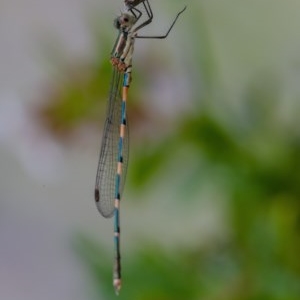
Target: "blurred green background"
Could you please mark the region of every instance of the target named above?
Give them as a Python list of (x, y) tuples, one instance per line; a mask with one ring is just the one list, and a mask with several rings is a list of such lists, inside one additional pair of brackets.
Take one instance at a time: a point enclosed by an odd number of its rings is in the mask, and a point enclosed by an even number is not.
[[(239, 1), (152, 1), (154, 21), (143, 33), (148, 34), (163, 33), (177, 13), (184, 5), (188, 5), (167, 40), (136, 40), (132, 79), (128, 107), (131, 145), (129, 167), (125, 191), (121, 205), (121, 241), (123, 286), (118, 299), (135, 299), (288, 300), (300, 300), (300, 127), (298, 115), (300, 111), (299, 16), (300, 3), (296, 1), (265, 0)], [(51, 225), (57, 219), (56, 231), (68, 229), (63, 237), (68, 256), (72, 256), (80, 279), (84, 277), (85, 285), (80, 287), (84, 299), (115, 299), (112, 283), (113, 239), (112, 221), (103, 219), (97, 212), (93, 202), (93, 188), (111, 73), (109, 55), (117, 33), (112, 26), (112, 21), (122, 6), (121, 1), (101, 1), (87, 1), (83, 18), (86, 31), (70, 30), (88, 38), (73, 44), (58, 35), (41, 31), (36, 45), (47, 79), (36, 85), (38, 92), (25, 103), (36, 125), (64, 154), (58, 164), (66, 165), (62, 176), (52, 183), (61, 169), (50, 170), (46, 178), (33, 178), (34, 185), (20, 178), (24, 186), (31, 187), (31, 194), (25, 194), (27, 199), (38, 193), (39, 202), (46, 197), (52, 204), (51, 209), (43, 212)], [(81, 299), (73, 290), (72, 295), (59, 293), (54, 296), (58, 299)], [(63, 17), (67, 28), (70, 14), (66, 8), (73, 4), (66, 2)], [(42, 204), (26, 201), (28, 210)], [(88, 50), (74, 52), (85, 43), (89, 45)], [(11, 192), (9, 187), (2, 189), (6, 199)], [(52, 262), (39, 252), (46, 266)], [(7, 292), (4, 299), (20, 299)], [(42, 146), (43, 160), (49, 159), (46, 152)], [(8, 207), (12, 201), (3, 202), (2, 208)], [(13, 174), (5, 180), (15, 183)], [(23, 292), (31, 299), (42, 299)], [(66, 287), (76, 285), (70, 279)], [(33, 242), (27, 248), (35, 247)]]

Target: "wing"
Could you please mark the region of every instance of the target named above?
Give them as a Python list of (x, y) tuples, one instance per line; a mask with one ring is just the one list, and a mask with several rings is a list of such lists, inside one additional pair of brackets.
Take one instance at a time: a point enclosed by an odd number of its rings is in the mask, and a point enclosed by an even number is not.
[[(116, 178), (118, 154), (118, 149), (120, 132), (121, 112), (121, 100), (122, 78), (122, 74), (114, 68), (110, 91), (108, 107), (102, 140), (98, 166), (97, 171), (95, 187), (95, 199), (96, 205), (101, 215), (107, 218), (112, 217), (114, 210), (115, 191), (116, 183)], [(129, 134), (128, 125), (127, 123), (123, 146), (123, 167), (120, 188), (120, 194), (122, 195), (128, 166), (129, 146)]]

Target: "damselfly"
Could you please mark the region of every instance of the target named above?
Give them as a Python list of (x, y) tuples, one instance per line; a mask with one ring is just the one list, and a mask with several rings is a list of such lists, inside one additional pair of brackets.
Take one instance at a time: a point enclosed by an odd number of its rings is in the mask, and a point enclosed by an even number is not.
[[(113, 71), (109, 96), (107, 114), (104, 129), (96, 178), (95, 189), (95, 197), (96, 205), (101, 215), (107, 218), (114, 216), (114, 234), (115, 254), (113, 276), (113, 284), (117, 295), (121, 287), (121, 268), (120, 245), (120, 202), (124, 186), (128, 163), (129, 145), (129, 134), (127, 122), (126, 105), (129, 87), (131, 80), (132, 59), (134, 43), (136, 38), (146, 38), (161, 39), (166, 38), (173, 27), (179, 16), (186, 8), (186, 7), (178, 13), (165, 35), (151, 36), (143, 36), (138, 34), (139, 30), (152, 22), (153, 14), (148, 0), (124, 0), (125, 9), (120, 16), (116, 18), (114, 23), (119, 32), (119, 34), (112, 51), (110, 60), (113, 66)], [(141, 18), (146, 12), (146, 19), (141, 22)]]

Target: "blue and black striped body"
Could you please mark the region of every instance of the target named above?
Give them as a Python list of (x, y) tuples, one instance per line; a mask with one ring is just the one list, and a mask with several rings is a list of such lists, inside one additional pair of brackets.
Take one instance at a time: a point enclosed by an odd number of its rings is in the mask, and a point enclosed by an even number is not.
[[(130, 69), (129, 71), (124, 73), (123, 78), (122, 97), (121, 112), (120, 133), (118, 149), (118, 156), (117, 169), (115, 183), (115, 194), (114, 217), (114, 232), (115, 254), (115, 259), (113, 275), (114, 285), (117, 292), (118, 292), (121, 286), (121, 267), (120, 244), (120, 212), (121, 190), (122, 190), (121, 181), (123, 175), (124, 169), (124, 155), (126, 152), (124, 154), (124, 144), (128, 138), (128, 129), (126, 133), (127, 126), (126, 107), (127, 97), (130, 81)], [(127, 156), (125, 160), (128, 160)]]

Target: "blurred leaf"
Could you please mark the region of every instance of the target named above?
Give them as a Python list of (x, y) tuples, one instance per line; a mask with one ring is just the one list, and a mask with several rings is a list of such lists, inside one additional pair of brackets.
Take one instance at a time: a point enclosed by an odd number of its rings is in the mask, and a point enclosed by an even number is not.
[[(244, 252), (243, 248), (216, 243), (209, 246), (191, 250), (178, 248), (176, 252), (166, 252), (151, 243), (143, 241), (139, 250), (131, 254), (129, 258), (123, 254), (123, 284), (119, 298), (124, 299), (138, 300), (159, 299), (163, 300), (176, 299), (235, 299), (239, 300), (248, 299), (286, 299), (297, 300), (300, 292), (299, 285), (299, 277), (291, 272), (281, 263), (276, 260), (269, 243), (265, 238), (269, 236), (261, 232), (260, 237), (254, 238), (258, 232), (254, 230), (251, 239), (255, 238), (259, 243), (252, 248), (252, 252)], [(110, 260), (99, 247), (86, 238), (80, 238), (76, 245), (78, 252), (93, 276), (95, 285), (99, 291), (99, 299), (102, 294), (106, 299), (114, 299), (115, 297), (112, 285), (111, 270), (108, 266)], [(257, 249), (261, 251), (262, 256), (256, 256)]]

